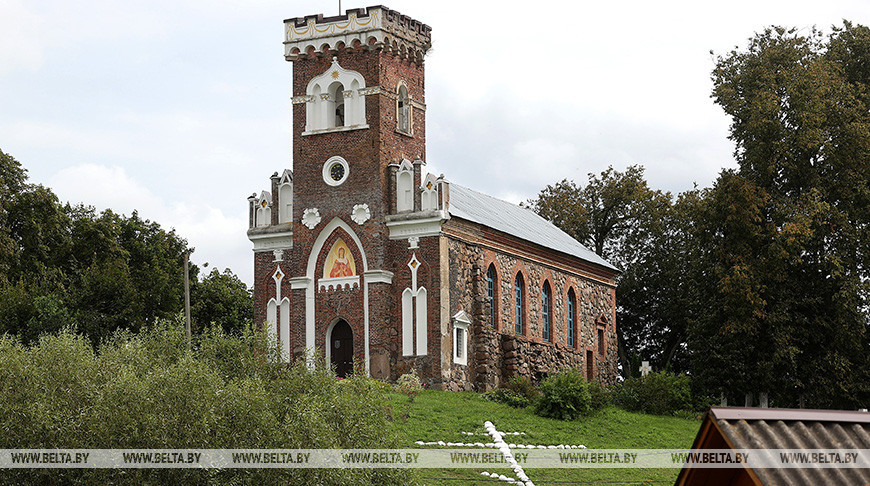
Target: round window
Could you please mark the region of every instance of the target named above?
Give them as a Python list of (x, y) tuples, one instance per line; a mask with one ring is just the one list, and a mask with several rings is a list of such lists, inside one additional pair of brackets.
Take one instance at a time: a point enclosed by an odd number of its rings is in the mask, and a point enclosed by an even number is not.
[(323, 178), (326, 183), (331, 186), (337, 186), (343, 183), (347, 178), (349, 171), (349, 167), (347, 161), (341, 157), (335, 156), (327, 160), (323, 168)]

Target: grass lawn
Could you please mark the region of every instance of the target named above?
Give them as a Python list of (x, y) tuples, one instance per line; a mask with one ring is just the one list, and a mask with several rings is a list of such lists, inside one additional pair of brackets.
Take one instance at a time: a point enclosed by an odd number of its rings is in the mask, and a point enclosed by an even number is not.
[[(467, 392), (457, 393), (425, 390), (409, 405), (407, 396), (391, 392), (390, 401), (394, 416), (392, 426), (406, 447), (417, 448), (415, 441), (476, 442), (492, 442), (483, 436), (468, 437), (460, 432), (485, 432), (483, 423), (489, 419), (501, 431), (527, 433), (519, 437), (508, 436), (505, 441), (528, 444), (555, 445), (583, 445), (591, 449), (643, 448), (647, 449), (690, 448), (702, 421), (697, 420), (633, 413), (610, 407), (588, 417), (575, 421), (561, 421), (539, 417), (527, 409), (518, 409), (485, 400), (480, 394)], [(527, 469), (526, 473), (536, 485), (599, 483), (635, 484), (673, 484), (680, 469), (578, 469)], [(429, 485), (508, 484), (502, 481), (495, 482), (479, 474), (485, 470), (515, 477), (509, 469), (480, 469), (419, 470), (419, 482)]]

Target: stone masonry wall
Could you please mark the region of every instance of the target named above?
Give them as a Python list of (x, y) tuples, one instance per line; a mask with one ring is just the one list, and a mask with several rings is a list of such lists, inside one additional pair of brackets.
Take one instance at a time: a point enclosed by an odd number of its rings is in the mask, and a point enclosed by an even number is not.
[[(586, 375), (590, 370), (594, 379), (606, 384), (615, 383), (617, 356), (614, 316), (615, 294), (613, 286), (528, 259), (456, 239), (450, 239), (450, 298), (451, 314), (463, 309), (472, 319), (468, 367), (452, 364), (453, 378), (445, 388), (488, 390), (496, 387), (514, 375), (526, 376), (537, 382), (562, 369), (577, 368)], [(548, 342), (542, 338), (542, 307), (541, 290), (546, 280), (551, 287), (551, 334)], [(516, 334), (516, 313), (514, 283), (517, 274), (521, 274), (524, 282), (524, 324), (522, 333)], [(496, 295), (496, 323), (489, 323), (490, 309), (486, 294), (486, 272), (491, 264), (495, 269), (497, 278)], [(567, 298), (569, 290), (573, 290), (576, 300), (575, 318), (576, 336), (574, 346), (567, 345)], [(599, 327), (604, 331), (603, 354), (599, 353), (597, 334)], [(591, 356), (591, 370), (586, 359)]]

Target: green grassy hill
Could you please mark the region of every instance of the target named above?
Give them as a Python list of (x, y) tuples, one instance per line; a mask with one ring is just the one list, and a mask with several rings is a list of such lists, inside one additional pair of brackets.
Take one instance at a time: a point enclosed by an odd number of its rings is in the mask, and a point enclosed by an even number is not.
[[(409, 405), (407, 396), (395, 393), (389, 394), (393, 417), (392, 426), (406, 447), (419, 447), (414, 441), (477, 442), (491, 442), (484, 437), (471, 438), (461, 432), (485, 433), (484, 422), (490, 420), (501, 431), (527, 433), (515, 439), (517, 443), (551, 445), (584, 445), (590, 449), (645, 448), (654, 449), (690, 447), (701, 424), (701, 420), (637, 414), (610, 407), (578, 421), (561, 421), (539, 417), (527, 409), (518, 409), (485, 400), (479, 393), (456, 393), (425, 390)], [(536, 485), (559, 484), (673, 484), (679, 469), (530, 469), (525, 472)], [(510, 475), (510, 470), (482, 469), (419, 470), (418, 476), (421, 483), (429, 485), (508, 484), (502, 481), (494, 481), (479, 474), (484, 470)]]

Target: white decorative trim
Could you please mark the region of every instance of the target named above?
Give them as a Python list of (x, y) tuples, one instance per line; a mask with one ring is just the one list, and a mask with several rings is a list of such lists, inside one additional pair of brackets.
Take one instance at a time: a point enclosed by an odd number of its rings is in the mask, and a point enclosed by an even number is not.
[(290, 301), (286, 296), (280, 301), (279, 314), (279, 330), (280, 348), (282, 358), (285, 362), (289, 362), (291, 357), (290, 342)]
[[(313, 103), (306, 103), (306, 121), (305, 132), (311, 132), (336, 128), (354, 127), (358, 128), (362, 125), (366, 125), (365, 98), (359, 91), (365, 88), (365, 79), (361, 73), (341, 67), (336, 57), (333, 57), (331, 65), (327, 70), (311, 79), (307, 85), (305, 94), (313, 97)], [(340, 112), (341, 120), (337, 119)]]
[(279, 264), (272, 276), (272, 277), (275, 282), (276, 289), (275, 296), (276, 301), (281, 301), (281, 282), (285, 275), (281, 269)]
[(274, 249), (273, 252), (274, 259), (273, 262), (283, 262), (283, 254), (284, 250), (282, 249)]
[[(421, 265), (414, 252), (407, 265), (411, 271), (411, 287), (404, 290), (402, 296), (402, 327), (403, 355), (407, 356), (415, 354), (419, 356), (427, 355), (427, 333), (428, 329), (427, 290), (423, 287), (418, 288), (417, 271)], [(416, 346), (413, 345), (416, 337)]]
[(292, 105), (293, 104), (302, 104), (315, 101), (314, 100), (314, 96), (308, 95), (303, 95), (299, 96), (295, 96), (291, 98)]
[(408, 236), (409, 249), (418, 249), (419, 247), (419, 236), (410, 236), (409, 238)]
[(267, 335), (269, 340), (273, 343), (278, 344), (278, 303), (274, 297), (269, 299), (267, 306), (266, 321)]
[[(306, 277), (308, 284), (305, 288), (306, 292), (305, 299), (305, 332), (306, 360), (309, 367), (313, 369), (314, 363), (315, 335), (315, 303), (314, 272), (316, 268), (317, 258), (323, 248), (327, 239), (336, 228), (341, 228), (348, 233), (361, 255), (363, 274), (368, 271), (366, 254), (359, 238), (350, 226), (341, 219), (336, 217), (328, 223), (316, 238), (309, 256), (306, 271)], [(363, 294), (364, 334), (363, 338), (364, 350), (364, 367), (366, 375), (370, 375), (370, 323), (368, 293), (368, 283), (363, 286)]]
[(289, 279), (288, 280), (292, 290), (305, 289), (311, 283), (311, 279), (307, 277), (294, 277)]
[(419, 237), (436, 236), (440, 234), (442, 223), (450, 218), (449, 214), (445, 210), (438, 211), (438, 216), (428, 218), (410, 219), (387, 221), (386, 224), (389, 230), (389, 239), (394, 240), (406, 239), (413, 236)]
[(321, 220), (321, 217), (317, 208), (308, 208), (304, 210), (301, 222), (305, 226), (312, 230), (318, 225)]
[(425, 287), (420, 287), (416, 292), (414, 299), (415, 303), (416, 353), (419, 356), (424, 356), (428, 354), (427, 345), (428, 319), (427, 305), (428, 301), (427, 296), (427, 291)]
[(362, 88), (358, 90), (359, 94), (364, 96), (375, 95), (381, 94), (382, 92), (381, 88), (378, 86), (372, 86), (374, 87)]
[(369, 128), (369, 124), (363, 124), (361, 125), (335, 127), (320, 129), (305, 131), (301, 133), (301, 136), (307, 136), (321, 134), (325, 133), (340, 132), (356, 130)]
[(407, 57), (414, 62), (422, 62), (422, 56), (429, 48), (431, 42), (429, 32), (417, 21), (405, 22), (406, 16), (392, 15), (398, 13), (382, 7), (368, 7), (360, 18), (356, 11), (348, 11), (346, 16), (340, 15), (332, 21), (310, 17), (285, 20), (284, 36), (285, 58), (290, 61), (306, 56), (310, 50), (320, 53), (322, 45), (331, 50), (342, 44), (350, 48), (358, 45), (363, 49), (373, 49), (390, 48), (397, 40), (399, 45), (397, 49), (401, 54), (407, 52)]
[[(453, 327), (453, 359), (455, 364), (463, 365), (467, 365), (468, 357), (468, 341), (469, 343), (468, 329), (472, 321), (464, 310), (461, 310), (452, 317)], [(457, 353), (460, 349), (463, 353)]]
[(351, 289), (355, 287), (359, 287), (360, 278), (357, 274), (356, 276), (344, 277), (324, 278), (318, 279), (318, 287), (319, 291), (323, 291), (342, 290)]
[[(323, 164), (322, 174), (324, 182), (330, 186), (337, 186), (346, 181), (349, 175), (349, 164), (345, 159), (339, 156), (332, 156)], [(341, 179), (336, 181), (332, 177), (330, 172), (333, 166), (340, 165), (343, 167), (343, 175)]]
[(361, 225), (370, 219), (371, 213), (368, 204), (356, 204), (353, 208), (351, 214), (351, 219), (358, 224)]
[(411, 356), (414, 354), (413, 337), (414, 333), (413, 328), (414, 324), (413, 305), (414, 294), (408, 287), (402, 291), (402, 344), (403, 356)]
[(399, 165), (396, 175), (396, 211), (400, 213), (414, 211), (414, 170), (413, 165), (408, 159), (403, 159)]
[(392, 284), (394, 276), (392, 272), (384, 270), (371, 270), (364, 273), (364, 280), (366, 284), (381, 283)]
[(416, 253), (414, 253), (409, 261), (406, 265), (411, 269), (412, 281), (412, 291), (416, 292), (417, 288), (417, 271), (420, 265), (420, 261), (416, 258)]
[(285, 250), (293, 248), (293, 234), (291, 230), (286, 232), (256, 234), (248, 234), (249, 240), (253, 243), (255, 252), (260, 251), (274, 250), (278, 249)]

